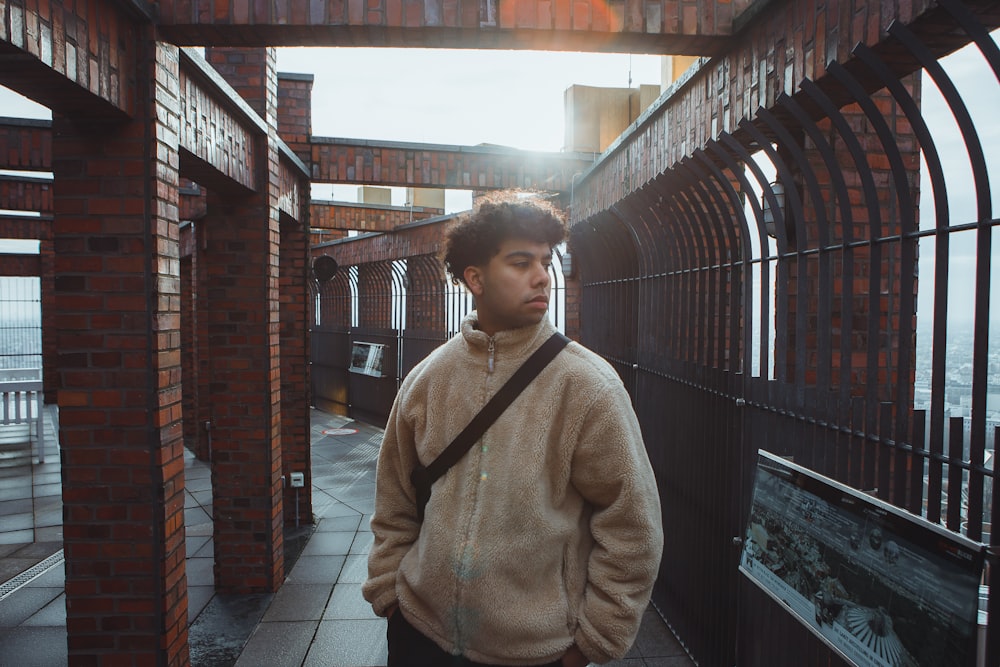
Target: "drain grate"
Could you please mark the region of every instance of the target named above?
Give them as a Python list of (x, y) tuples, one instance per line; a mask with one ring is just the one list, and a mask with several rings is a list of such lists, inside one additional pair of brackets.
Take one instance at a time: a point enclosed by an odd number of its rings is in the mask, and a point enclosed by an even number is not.
[(0, 602), (4, 599), (46, 572), (53, 567), (63, 562), (64, 558), (64, 554), (62, 548), (60, 550), (31, 567), (23, 572), (0, 585)]

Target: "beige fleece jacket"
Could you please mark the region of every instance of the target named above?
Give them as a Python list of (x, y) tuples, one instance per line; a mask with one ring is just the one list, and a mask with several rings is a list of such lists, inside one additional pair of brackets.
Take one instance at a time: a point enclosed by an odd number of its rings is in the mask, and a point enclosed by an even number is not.
[(494, 370), (489, 372), (490, 337), (475, 328), (475, 312), (463, 322), (462, 332), (416, 366), (403, 382), (387, 424), (378, 463), (375, 511), (371, 522), (374, 538), (363, 594), (380, 616), (396, 603), (412, 625), (444, 649), (479, 662), (503, 665), (534, 665), (556, 660), (575, 642), (588, 658), (598, 664), (623, 657), (634, 640), (658, 569), (663, 540), (657, 488), (630, 399), (613, 367), (577, 343), (570, 343), (523, 392), (468, 453), (434, 485), (422, 527), (417, 521), (414, 489), (408, 476), (418, 460), (428, 466), (524, 361), (554, 330), (546, 317), (540, 325), (496, 333), (494, 337)]

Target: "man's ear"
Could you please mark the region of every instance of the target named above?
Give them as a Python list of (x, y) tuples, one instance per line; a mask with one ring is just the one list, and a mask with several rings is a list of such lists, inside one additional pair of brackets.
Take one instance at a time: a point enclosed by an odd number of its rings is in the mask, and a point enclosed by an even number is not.
[(469, 266), (464, 270), (463, 275), (467, 286), (474, 296), (481, 296), (483, 291), (482, 270), (476, 266)]

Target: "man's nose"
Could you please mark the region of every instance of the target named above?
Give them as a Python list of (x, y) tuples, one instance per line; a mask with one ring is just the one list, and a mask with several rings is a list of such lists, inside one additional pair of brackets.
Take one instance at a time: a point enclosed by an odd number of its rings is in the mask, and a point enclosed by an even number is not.
[(541, 286), (548, 285), (550, 278), (548, 267), (539, 263), (536, 268), (534, 279), (534, 284)]

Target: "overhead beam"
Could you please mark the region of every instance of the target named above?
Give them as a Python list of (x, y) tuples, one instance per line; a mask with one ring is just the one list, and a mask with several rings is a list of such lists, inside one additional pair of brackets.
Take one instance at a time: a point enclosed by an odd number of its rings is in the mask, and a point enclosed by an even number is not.
[(418, 207), (403, 207), (372, 204), (361, 204), (324, 200), (313, 200), (310, 209), (310, 227), (315, 230), (357, 231), (366, 232), (389, 232), (402, 225), (415, 221), (423, 220), (444, 214), (442, 209)]
[(297, 0), (273, 0), (267, 3), (223, 2), (216, 0), (160, 0), (158, 22), (165, 37), (181, 45), (238, 46), (356, 46), (587, 51), (685, 55), (709, 55), (721, 51), (732, 32), (734, 6), (743, 7), (751, 3), (726, 0), (701, 0), (697, 2), (620, 0), (600, 1), (540, 0), (452, 2), (437, 0), (318, 0), (308, 3)]
[(314, 137), (312, 143), (313, 182), (326, 183), (479, 190), (513, 188), (570, 191), (574, 178), (593, 164), (597, 155), (589, 153), (542, 153), (495, 146), (461, 146)]

